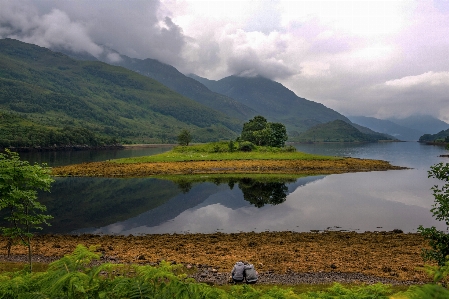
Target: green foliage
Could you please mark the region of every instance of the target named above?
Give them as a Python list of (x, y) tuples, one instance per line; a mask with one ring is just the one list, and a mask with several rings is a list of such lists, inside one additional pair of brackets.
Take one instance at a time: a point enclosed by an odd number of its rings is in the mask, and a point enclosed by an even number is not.
[[(428, 173), (428, 177), (436, 178), (446, 183), (441, 188), (437, 185), (433, 185), (432, 189), (435, 202), (431, 211), (436, 220), (443, 221), (449, 230), (449, 163), (439, 163), (432, 166)], [(423, 249), (422, 255), (425, 260), (434, 260), (441, 266), (443, 266), (447, 260), (449, 255), (449, 233), (442, 231), (438, 231), (435, 227), (425, 228), (421, 225), (418, 230), (423, 236), (429, 240), (430, 249)]]
[(353, 288), (346, 288), (340, 284), (335, 283), (332, 287), (325, 291), (314, 292), (310, 292), (301, 298), (308, 299), (316, 298), (329, 299), (333, 298), (364, 299), (387, 299), (392, 292), (390, 286), (381, 284), (367, 285), (362, 286)]
[(260, 146), (281, 147), (285, 146), (285, 141), (288, 139), (286, 129), (284, 125), (280, 123), (269, 123), (264, 117), (260, 116), (256, 116), (248, 122), (244, 124), (240, 139), (244, 141), (247, 141)]
[(447, 262), (442, 266), (431, 266), (427, 265), (423, 268), (429, 275), (433, 280), (433, 284), (428, 284), (421, 286), (413, 286), (406, 292), (404, 294), (407, 298), (414, 299), (428, 299), (426, 298), (442, 299), (449, 298), (449, 291), (447, 288), (447, 277), (449, 273), (449, 262)]
[(192, 137), (190, 131), (186, 129), (183, 129), (180, 133), (177, 138), (178, 140), (178, 144), (182, 146), (188, 146), (191, 141), (192, 141)]
[(239, 142), (239, 148), (238, 146), (239, 151), (248, 152), (249, 152), (253, 151), (256, 147), (252, 142), (248, 141), (241, 141), (243, 142)]
[(233, 140), (230, 140), (228, 144), (228, 148), (229, 152), (234, 152), (236, 148), (235, 144)]
[(71, 126), (67, 125), (61, 128), (57, 128), (40, 125), (25, 118), (11, 113), (4, 113), (0, 112), (0, 148), (17, 147), (31, 147), (38, 146), (42, 147), (65, 146), (81, 145), (96, 146), (115, 145), (119, 143), (117, 139), (101, 136), (88, 128)]
[(33, 231), (37, 229), (42, 229), (41, 224), (48, 224), (47, 220), (53, 218), (49, 215), (43, 214), (47, 208), (37, 200), (37, 190), (49, 191), (51, 183), (54, 181), (50, 175), (50, 169), (44, 166), (37, 165), (30, 165), (28, 161), (21, 161), (17, 153), (6, 150), (5, 153), (0, 153), (0, 210), (6, 210), (6, 214), (5, 219), (9, 225), (4, 227), (0, 227), (4, 235), (9, 237), (11, 240), (19, 238), (24, 245), (28, 247), (28, 258), (30, 269), (32, 269), (31, 256), (31, 239), (33, 235)]

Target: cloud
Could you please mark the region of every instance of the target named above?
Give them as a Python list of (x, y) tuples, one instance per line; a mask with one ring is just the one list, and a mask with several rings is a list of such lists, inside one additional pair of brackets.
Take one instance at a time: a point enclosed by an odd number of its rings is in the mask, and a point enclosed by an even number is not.
[(449, 72), (434, 72), (430, 71), (423, 74), (414, 76), (408, 76), (398, 79), (386, 81), (385, 85), (393, 87), (404, 88), (409, 88), (419, 86), (445, 86), (449, 85)]
[(3, 38), (7, 37), (49, 48), (62, 48), (78, 52), (84, 51), (96, 56), (102, 53), (102, 48), (92, 41), (87, 32), (87, 28), (82, 24), (71, 21), (67, 14), (62, 11), (57, 9), (53, 9), (48, 13), (40, 16), (35, 9), (20, 2), (10, 1), (4, 1), (2, 4), (2, 11), (0, 14), (0, 36)]
[(9, 37), (55, 49), (63, 48), (75, 51), (105, 56), (113, 62), (120, 58), (110, 48), (130, 57), (156, 59), (174, 66), (184, 73), (193, 73), (211, 79), (219, 79), (234, 74), (249, 76), (261, 75), (280, 82), (300, 96), (323, 104), (341, 113), (349, 115), (384, 116), (391, 114), (406, 116), (423, 110), (448, 121), (449, 104), (443, 90), (447, 87), (449, 39), (449, 1), (443, 1), (290, 1), (286, 0), (240, 1), (236, 2), (222, 1), (163, 0), (105, 1), (78, 0), (74, 1), (44, 0), (0, 0), (0, 38)]
[[(182, 64), (181, 54), (185, 41), (182, 29), (174, 23), (170, 17), (159, 15), (160, 1), (133, 1), (131, 6), (121, 1), (112, 1), (108, 2), (83, 0), (77, 1), (61, 1), (1, 0), (0, 21), (0, 38), (8, 37), (54, 49), (66, 49), (78, 52), (87, 52), (97, 57), (104, 51), (103, 46), (104, 45), (128, 56), (140, 58), (154, 58), (170, 64)], [(114, 55), (108, 55), (112, 59), (117, 59)]]

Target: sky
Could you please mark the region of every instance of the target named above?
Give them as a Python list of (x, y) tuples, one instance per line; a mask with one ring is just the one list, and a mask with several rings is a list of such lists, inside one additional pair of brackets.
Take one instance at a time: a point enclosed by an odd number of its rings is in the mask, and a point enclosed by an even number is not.
[(229, 75), (250, 76), (263, 76), (281, 83), (301, 97), (320, 103), (347, 116), (360, 115), (380, 118), (405, 117), (415, 114), (429, 114), (449, 123), (449, 0), (365, 1), (323, 1), (251, 0), (241, 1), (148, 0), (0, 0), (0, 38), (12, 38), (52, 49), (63, 48), (78, 52), (87, 52), (97, 57), (106, 54), (112, 61), (118, 59), (108, 48), (134, 58), (153, 58), (174, 66), (184, 74), (192, 73), (209, 79), (218, 80)]

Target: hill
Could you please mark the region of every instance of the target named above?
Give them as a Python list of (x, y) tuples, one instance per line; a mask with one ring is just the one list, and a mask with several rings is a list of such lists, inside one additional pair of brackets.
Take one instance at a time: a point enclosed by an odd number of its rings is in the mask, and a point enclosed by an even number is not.
[(449, 129), (445, 130), (443, 130), (439, 132), (436, 134), (426, 134), (422, 135), (419, 139), (419, 142), (443, 142), (448, 143), (449, 141)]
[(255, 110), (261, 115), (265, 116), (270, 121), (281, 122), (286, 125), (290, 139), (288, 140), (295, 140), (300, 133), (318, 124), (325, 123), (338, 119), (350, 123), (349, 119), (335, 111), (321, 104), (298, 97), (295, 93), (279, 83), (260, 76), (254, 77), (246, 77), (230, 76), (217, 81), (205, 79), (191, 74), (190, 76), (207, 86), (212, 91), (226, 95)]
[(357, 128), (346, 122), (341, 120), (335, 120), (324, 124), (320, 124), (313, 127), (309, 129), (305, 132), (300, 134), (298, 138), (300, 142), (376, 142), (380, 140), (394, 140), (389, 138), (383, 134), (378, 133), (376, 134), (368, 134), (360, 132)]
[(385, 120), (379, 119), (373, 117), (357, 116), (349, 116), (348, 118), (354, 123), (367, 127), (375, 131), (391, 135), (400, 140), (407, 141), (417, 141), (424, 132), (417, 130), (399, 125), (389, 120)]
[[(254, 110), (229, 97), (212, 91), (198, 81), (186, 76), (180, 72), (174, 67), (151, 58), (143, 59), (131, 58), (125, 55), (123, 55), (112, 49), (107, 49), (107, 54), (102, 55), (98, 59), (86, 53), (74, 53), (67, 50), (62, 50), (63, 53), (77, 60), (89, 60), (94, 61), (99, 60), (109, 64), (123, 67), (153, 79), (184, 96), (196, 101), (208, 107), (221, 112), (229, 116), (245, 121), (257, 114)], [(109, 59), (109, 54), (114, 54), (115, 60)]]
[(178, 133), (184, 128), (191, 130), (195, 142), (202, 142), (236, 137), (241, 128), (241, 121), (230, 117), (183, 96), (171, 90), (157, 81), (123, 68), (95, 61), (77, 61), (65, 55), (44, 48), (10, 39), (1, 39), (0, 44), (0, 111), (12, 113), (27, 120), (31, 123), (48, 128), (59, 129), (66, 127), (81, 127), (101, 136), (136, 142), (154, 143), (174, 142)]

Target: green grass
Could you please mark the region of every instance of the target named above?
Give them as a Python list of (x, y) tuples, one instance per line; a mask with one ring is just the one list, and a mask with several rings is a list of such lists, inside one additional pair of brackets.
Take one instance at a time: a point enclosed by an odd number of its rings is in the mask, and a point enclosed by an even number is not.
[[(255, 284), (250, 286), (256, 290), (264, 292), (268, 291), (274, 287), (285, 290), (290, 289), (296, 294), (302, 294), (310, 292), (325, 292), (335, 284), (333, 283), (324, 283), (310, 284), (303, 283), (294, 285), (274, 284)], [(401, 292), (405, 292), (411, 287), (407, 285), (391, 285), (392, 294), (396, 294)], [(341, 285), (348, 289), (352, 289), (359, 288), (365, 284), (359, 283), (341, 283)], [(214, 286), (217, 288), (222, 289), (229, 293), (234, 285), (232, 284), (226, 284), (228, 285)]]
[(228, 142), (215, 142), (205, 144), (189, 146), (179, 146), (168, 152), (162, 153), (157, 155), (110, 160), (111, 162), (128, 164), (133, 163), (162, 162), (176, 162), (199, 161), (212, 161), (235, 160), (337, 160), (342, 158), (340, 157), (327, 156), (319, 155), (315, 155), (301, 152), (291, 151), (291, 147), (282, 148), (260, 147), (256, 146), (254, 150), (250, 152), (234, 151), (229, 153), (227, 146)]
[[(28, 267), (28, 263), (18, 262), (8, 262), (4, 261), (6, 262), (0, 262), (0, 273), (4, 273), (20, 271), (26, 269), (24, 268)], [(43, 272), (47, 271), (48, 267), (48, 264), (44, 263), (33, 262), (33, 271), (36, 272)]]

